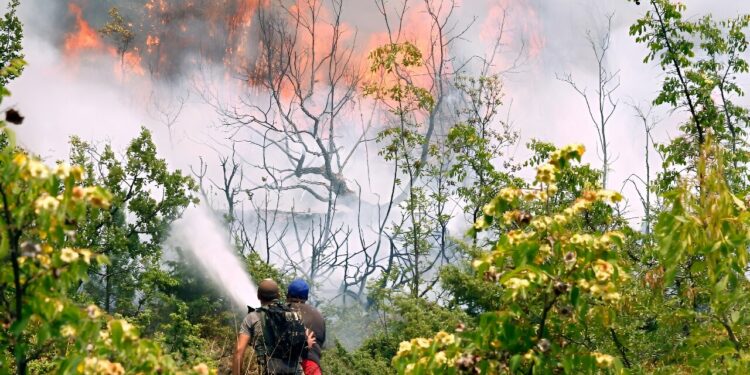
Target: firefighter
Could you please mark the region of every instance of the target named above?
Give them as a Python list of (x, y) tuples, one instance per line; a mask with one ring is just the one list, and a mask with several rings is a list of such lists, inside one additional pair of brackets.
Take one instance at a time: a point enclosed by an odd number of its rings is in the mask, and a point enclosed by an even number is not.
[(309, 295), (309, 286), (303, 279), (296, 279), (289, 284), (287, 292), (287, 303), (289, 303), (293, 310), (300, 312), (305, 327), (314, 334), (314, 344), (303, 351), (302, 358), (302, 366), (305, 375), (321, 375), (321, 369), (320, 365), (322, 348), (325, 342), (326, 334), (325, 320), (319, 311), (313, 306), (307, 302)]

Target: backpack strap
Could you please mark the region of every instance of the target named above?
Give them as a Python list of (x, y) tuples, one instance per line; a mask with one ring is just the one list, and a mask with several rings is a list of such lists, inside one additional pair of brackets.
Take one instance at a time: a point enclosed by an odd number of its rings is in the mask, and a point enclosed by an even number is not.
[[(260, 324), (260, 334), (263, 336), (255, 339), (254, 351), (255, 349), (256, 360), (262, 369), (267, 369), (267, 363), (270, 358), (268, 351), (268, 344), (267, 340), (269, 336), (268, 327), (266, 322), (267, 316), (267, 308), (261, 307), (253, 310), (260, 316), (257, 324)], [(258, 333), (257, 329), (255, 332)]]

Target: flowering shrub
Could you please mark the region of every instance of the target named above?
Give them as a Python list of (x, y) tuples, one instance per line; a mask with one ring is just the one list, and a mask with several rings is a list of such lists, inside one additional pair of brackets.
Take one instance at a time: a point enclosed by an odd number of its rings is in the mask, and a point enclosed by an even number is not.
[[(483, 210), (484, 215), (477, 220), (470, 232), (476, 236), (497, 224), (503, 229), (499, 237), (490, 241), (491, 247), (474, 259), (471, 267), (487, 281), (502, 285), (501, 309), (483, 314), (474, 329), (458, 328), (455, 335), (441, 332), (431, 338), (418, 338), (403, 342), (393, 362), (400, 373), (414, 374), (437, 373), (544, 373), (563, 370), (569, 372), (619, 371), (622, 367), (620, 361), (612, 355), (589, 350), (578, 342), (582, 331), (598, 327), (603, 330), (615, 319), (615, 311), (622, 298), (618, 286), (629, 277), (618, 261), (618, 249), (623, 245), (624, 237), (620, 232), (587, 233), (582, 230), (581, 217), (595, 205), (613, 204), (623, 199), (619, 193), (605, 190), (585, 191), (572, 204), (557, 212), (553, 212), (548, 201), (557, 191), (556, 181), (564, 170), (581, 157), (585, 149), (579, 144), (552, 151), (548, 162), (538, 167), (533, 189), (504, 188)], [(523, 209), (532, 205), (542, 208), (536, 217)]]
[[(108, 316), (95, 306), (82, 307), (69, 297), (86, 280), (88, 268), (106, 265), (108, 258), (91, 250), (69, 247), (74, 242), (77, 227), (86, 220), (87, 209), (108, 209), (111, 195), (99, 186), (81, 186), (84, 177), (82, 168), (63, 164), (50, 168), (42, 162), (14, 146), (13, 133), (0, 122), (6, 144), (0, 151), (0, 277), (0, 374), (9, 373), (26, 374), (32, 366), (36, 372), (86, 374), (163, 373), (180, 373), (173, 360), (153, 341), (140, 339), (136, 328), (126, 321)], [(204, 365), (199, 365), (182, 373), (209, 374), (209, 369)]]
[(435, 371), (443, 372), (450, 368), (455, 367), (458, 361), (460, 366), (462, 360), (459, 342), (455, 335), (440, 330), (433, 338), (415, 338), (408, 341), (401, 342), (396, 358), (401, 358), (411, 362), (404, 367), (403, 371), (407, 373), (415, 372), (416, 366), (432, 368)]
[[(84, 187), (77, 184), (84, 178), (81, 167), (60, 164), (50, 169), (45, 164), (21, 151), (6, 147), (0, 154), (0, 198), (2, 202), (0, 222), (3, 238), (0, 254), (3, 260), (0, 281), (4, 287), (3, 298), (13, 304), (4, 304), (0, 311), (4, 329), (0, 331), (0, 347), (3, 353), (1, 368), (15, 368), (17, 372), (24, 373), (29, 364), (51, 353), (60, 354), (48, 365), (62, 373), (103, 374), (124, 374), (125, 370), (148, 373), (157, 371), (176, 372), (173, 361), (153, 342), (139, 339), (136, 328), (126, 321), (106, 316), (94, 304), (82, 309), (65, 295), (68, 290), (85, 279), (88, 267), (106, 264), (107, 258), (86, 249), (71, 248), (66, 246), (74, 237), (77, 223), (85, 219), (86, 207), (108, 208), (110, 195), (100, 187)], [(209, 374), (208, 368), (200, 364), (191, 372)], [(10, 364), (11, 354), (16, 360)]]

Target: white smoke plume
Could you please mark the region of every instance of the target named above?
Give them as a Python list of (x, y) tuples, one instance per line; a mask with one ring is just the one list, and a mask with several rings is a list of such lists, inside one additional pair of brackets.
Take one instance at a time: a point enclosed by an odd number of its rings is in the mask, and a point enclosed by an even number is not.
[(232, 300), (235, 307), (240, 308), (247, 306), (257, 307), (261, 304), (257, 298), (257, 287), (247, 273), (242, 263), (238, 258), (230, 243), (230, 236), (220, 224), (212, 212), (203, 205), (188, 208), (179, 221), (173, 224), (169, 242), (183, 250), (190, 255), (221, 292)]

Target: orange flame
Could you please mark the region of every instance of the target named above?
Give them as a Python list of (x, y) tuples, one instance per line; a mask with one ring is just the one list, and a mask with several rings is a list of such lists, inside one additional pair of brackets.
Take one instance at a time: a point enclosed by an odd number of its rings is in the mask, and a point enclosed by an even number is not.
[(146, 41), (146, 45), (150, 47), (156, 46), (160, 44), (160, 39), (158, 36), (148, 35)]
[(142, 59), (140, 55), (136, 52), (126, 52), (123, 56), (124, 65), (127, 69), (135, 74), (143, 76), (145, 72), (141, 64)]
[(93, 50), (102, 48), (102, 41), (98, 34), (88, 23), (83, 17), (81, 8), (72, 2), (69, 6), (70, 13), (74, 15), (76, 19), (76, 31), (66, 37), (65, 44), (65, 50), (66, 54), (74, 54), (82, 50), (88, 49)]
[(268, 0), (236, 0), (236, 13), (229, 18), (228, 27), (226, 54), (224, 58), (224, 64), (230, 71), (241, 67), (247, 63), (245, 53), (246, 46), (250, 44), (251, 39), (249, 31), (253, 19), (258, 8), (268, 6)]
[[(75, 17), (76, 21), (75, 31), (66, 36), (64, 46), (64, 52), (67, 57), (74, 57), (84, 51), (98, 52), (107, 54), (113, 57), (117, 57), (117, 50), (112, 46), (106, 45), (96, 30), (84, 19), (82, 10), (80, 6), (74, 3), (70, 3), (68, 8), (70, 13)], [(127, 51), (121, 57), (121, 63), (115, 63), (113, 67), (115, 76), (120, 79), (124, 79), (127, 72), (143, 76), (145, 72), (141, 64), (141, 56), (137, 47), (132, 51)]]

